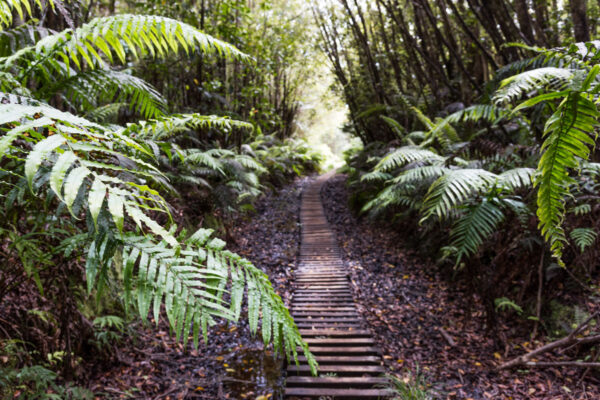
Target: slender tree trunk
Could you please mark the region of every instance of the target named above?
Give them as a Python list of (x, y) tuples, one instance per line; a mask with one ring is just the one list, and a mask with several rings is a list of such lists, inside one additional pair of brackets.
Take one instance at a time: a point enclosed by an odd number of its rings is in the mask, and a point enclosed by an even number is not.
[(590, 41), (589, 24), (587, 13), (587, 5), (586, 0), (570, 0), (570, 7), (573, 23), (575, 41), (582, 42)]

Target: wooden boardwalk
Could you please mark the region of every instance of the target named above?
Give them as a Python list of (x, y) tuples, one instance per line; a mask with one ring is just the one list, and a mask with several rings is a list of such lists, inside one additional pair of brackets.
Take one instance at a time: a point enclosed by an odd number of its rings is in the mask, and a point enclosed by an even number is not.
[(364, 328), (356, 309), (350, 289), (347, 272), (340, 257), (335, 238), (326, 220), (320, 197), (320, 190), (327, 177), (323, 176), (313, 183), (304, 191), (301, 212), (302, 236), (299, 263), (295, 279), (295, 287), (291, 311), (304, 339), (309, 345), (311, 352), (315, 355), (320, 367), (318, 377), (312, 377), (305, 358), (300, 356), (300, 367), (293, 364), (288, 365), (285, 395), (289, 399), (323, 398), (328, 399), (385, 399), (389, 393), (380, 387), (387, 380), (381, 376), (385, 371), (381, 364), (381, 358), (369, 331)]

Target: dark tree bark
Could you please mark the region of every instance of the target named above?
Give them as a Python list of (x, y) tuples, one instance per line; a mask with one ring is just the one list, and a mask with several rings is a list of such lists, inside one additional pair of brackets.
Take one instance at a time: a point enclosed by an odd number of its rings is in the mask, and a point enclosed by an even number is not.
[(587, 5), (586, 0), (570, 0), (570, 6), (571, 14), (573, 22), (574, 34), (576, 41), (581, 42), (590, 41), (589, 24), (587, 13)]
[(514, 6), (517, 16), (519, 27), (522, 33), (528, 44), (532, 45), (537, 43), (536, 42), (533, 32), (533, 24), (529, 14), (527, 0), (515, 0)]

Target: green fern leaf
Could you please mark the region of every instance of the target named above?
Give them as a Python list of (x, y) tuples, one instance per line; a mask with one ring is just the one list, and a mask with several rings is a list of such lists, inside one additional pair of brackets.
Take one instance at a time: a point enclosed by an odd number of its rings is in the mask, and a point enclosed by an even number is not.
[(458, 265), (463, 257), (467, 257), (475, 254), (484, 241), (494, 233), (500, 223), (504, 218), (504, 214), (499, 205), (494, 199), (483, 198), (481, 202), (463, 207), (464, 215), (456, 221), (450, 233), (451, 245), (456, 248), (456, 265)]
[(595, 243), (597, 236), (597, 232), (592, 228), (576, 228), (571, 231), (570, 234), (571, 237), (582, 254), (584, 252), (586, 247), (590, 247)]
[(382, 172), (387, 172), (413, 162), (436, 162), (443, 161), (445, 158), (437, 154), (430, 150), (418, 147), (410, 146), (405, 146), (393, 151), (388, 154), (375, 166), (374, 170)]
[(518, 99), (525, 94), (535, 91), (548, 86), (561, 89), (568, 85), (575, 72), (569, 69), (552, 67), (545, 67), (521, 73), (506, 79), (501, 83), (501, 87), (494, 96), (494, 101), (498, 104)]
[(538, 189), (537, 197), (539, 225), (544, 236), (549, 243), (554, 256), (560, 259), (566, 238), (561, 224), (565, 213), (565, 199), (570, 193), (568, 185), (575, 181), (569, 175), (569, 170), (579, 169), (579, 159), (588, 160), (590, 152), (589, 147), (594, 145), (593, 136), (599, 115), (594, 102), (581, 93), (573, 92), (567, 97), (548, 121), (545, 128), (545, 140), (542, 146), (543, 153), (538, 165), (538, 169), (541, 173), (536, 182)]
[(439, 218), (444, 218), (459, 205), (471, 196), (482, 192), (497, 181), (498, 176), (488, 171), (480, 169), (459, 169), (449, 171), (434, 182), (429, 189), (425, 197), (422, 208), (423, 215), (421, 222), (425, 221), (432, 216), (436, 216)]
[(34, 176), (38, 170), (44, 159), (48, 154), (62, 145), (67, 141), (62, 135), (52, 135), (38, 142), (28, 156), (25, 162), (25, 175), (30, 188), (32, 188), (32, 184)]

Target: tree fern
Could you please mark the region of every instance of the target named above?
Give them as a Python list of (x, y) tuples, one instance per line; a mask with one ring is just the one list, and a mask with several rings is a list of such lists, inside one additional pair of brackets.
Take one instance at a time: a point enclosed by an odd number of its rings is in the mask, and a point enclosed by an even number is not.
[[(520, 74), (504, 82), (504, 87), (496, 97), (499, 101), (520, 97), (523, 93), (544, 89), (552, 80), (560, 82), (558, 87), (523, 102), (515, 109), (523, 109), (544, 102), (561, 101), (545, 124), (541, 158), (538, 164), (539, 175), (535, 182), (538, 188), (537, 198), (539, 226), (554, 255), (562, 266), (561, 256), (566, 237), (562, 224), (565, 213), (565, 202), (570, 193), (570, 187), (575, 181), (570, 175), (571, 171), (580, 170), (582, 161), (587, 161), (590, 155), (590, 147), (595, 145), (595, 131), (599, 114), (592, 94), (588, 93), (594, 85), (600, 66), (596, 65), (588, 69), (583, 62), (579, 69), (573, 70), (554, 68), (543, 68)], [(585, 59), (585, 55), (577, 54), (585, 49), (586, 53), (597, 46), (578, 46), (568, 52)]]

